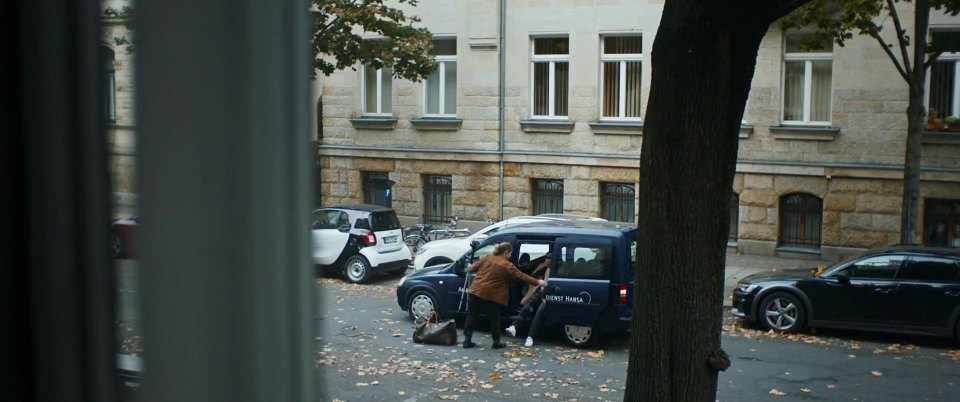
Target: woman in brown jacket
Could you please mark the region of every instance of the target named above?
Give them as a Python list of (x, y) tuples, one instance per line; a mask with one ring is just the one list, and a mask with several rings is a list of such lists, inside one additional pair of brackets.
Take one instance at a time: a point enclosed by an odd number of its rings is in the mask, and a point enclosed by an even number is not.
[(507, 346), (500, 342), (500, 322), (499, 313), (500, 307), (507, 304), (508, 298), (509, 281), (514, 278), (524, 281), (533, 286), (546, 286), (546, 282), (524, 274), (511, 263), (512, 245), (505, 242), (496, 245), (492, 254), (469, 266), (468, 271), (477, 273), (468, 291), (468, 315), (464, 328), (463, 348), (471, 348), (476, 346), (471, 340), (479, 311), (485, 311), (490, 323), (490, 332), (493, 339), (492, 349), (498, 349)]

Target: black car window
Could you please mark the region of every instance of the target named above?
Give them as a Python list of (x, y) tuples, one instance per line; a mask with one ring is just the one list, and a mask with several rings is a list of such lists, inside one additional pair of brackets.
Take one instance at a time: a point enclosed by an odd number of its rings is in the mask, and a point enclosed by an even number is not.
[(349, 220), (349, 218), (347, 214), (341, 212), (338, 218), (337, 223), (337, 227), (341, 227), (345, 225), (348, 226), (350, 225)]
[(946, 259), (927, 257), (911, 257), (908, 262), (901, 277), (904, 280), (951, 282), (957, 281), (960, 274), (960, 269), (956, 262)]
[(556, 274), (551, 274), (551, 277), (564, 278), (595, 279), (609, 279), (611, 275), (612, 261), (612, 248), (609, 246), (575, 246), (569, 245), (561, 247), (559, 254)]
[(894, 279), (898, 270), (905, 257), (901, 256), (877, 256), (864, 259), (854, 263), (842, 270), (839, 274), (849, 276), (850, 278), (869, 279)]
[(492, 243), (475, 250), (472, 254), (468, 254), (466, 263), (471, 264), (479, 260), (484, 257), (493, 253), (493, 250), (497, 243)]
[(370, 222), (372, 227), (371, 229), (376, 232), (401, 229), (400, 223), (394, 211), (384, 211), (380, 212), (371, 213)]
[(324, 210), (322, 211), (318, 211), (314, 213), (314, 222), (312, 226), (313, 230), (320, 229), (335, 229), (339, 226), (338, 222), (343, 214), (341, 212), (333, 210)]

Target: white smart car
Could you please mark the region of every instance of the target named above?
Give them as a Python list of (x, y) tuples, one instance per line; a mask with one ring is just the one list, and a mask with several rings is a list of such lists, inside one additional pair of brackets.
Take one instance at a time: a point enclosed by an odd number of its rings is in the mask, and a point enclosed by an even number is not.
[(490, 225), (469, 236), (462, 238), (437, 240), (425, 243), (419, 247), (413, 260), (414, 269), (418, 270), (430, 266), (446, 264), (452, 262), (470, 250), (472, 241), (481, 241), (501, 230), (514, 226), (527, 223), (560, 220), (579, 220), (606, 221), (601, 218), (572, 215), (550, 214), (545, 214), (534, 216), (517, 216)]
[(411, 257), (411, 252), (403, 241), (403, 231), (396, 214), (394, 210), (380, 206), (359, 204), (361, 205), (341, 205), (318, 209), (313, 214), (312, 237), (312, 259), (321, 269), (341, 272), (350, 282), (361, 283), (368, 281), (375, 272), (383, 272), (401, 275), (407, 270)]

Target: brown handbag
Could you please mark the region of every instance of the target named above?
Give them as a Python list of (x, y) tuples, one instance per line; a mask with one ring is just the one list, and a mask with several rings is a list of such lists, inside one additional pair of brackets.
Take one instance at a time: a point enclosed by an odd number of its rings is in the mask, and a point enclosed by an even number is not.
[(412, 341), (416, 343), (442, 345), (455, 345), (457, 342), (457, 331), (455, 321), (452, 319), (440, 322), (437, 314), (434, 310), (426, 319), (418, 320), (415, 324), (415, 328)]

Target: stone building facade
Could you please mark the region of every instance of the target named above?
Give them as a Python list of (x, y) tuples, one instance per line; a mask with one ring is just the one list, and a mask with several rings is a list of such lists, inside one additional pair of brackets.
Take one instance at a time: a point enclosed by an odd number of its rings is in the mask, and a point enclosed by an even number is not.
[(135, 179), (136, 143), (134, 93), (135, 86), (134, 75), (134, 57), (132, 45), (132, 33), (129, 25), (131, 21), (123, 8), (129, 4), (124, 0), (110, 0), (104, 2), (102, 15), (104, 63), (106, 106), (107, 139), (110, 155), (111, 190), (113, 201), (113, 216), (128, 216), (136, 214), (136, 184)]
[[(370, 201), (377, 192), (388, 195), (392, 206), (409, 221), (440, 220), (452, 214), (475, 222), (547, 211), (635, 220), (637, 183), (642, 123), (650, 80), (649, 55), (662, 11), (662, 2), (610, 1), (606, 2), (517, 0), (506, 2), (503, 44), (499, 43), (500, 2), (492, 0), (449, 1), (425, 0), (409, 12), (419, 15), (438, 41), (438, 59), (448, 63), (438, 92), (439, 74), (422, 83), (387, 79), (360, 66), (321, 79), (317, 84), (322, 126), (318, 136), (322, 204)], [(804, 32), (782, 32), (773, 26), (760, 47), (753, 85), (744, 115), (731, 214), (731, 251), (831, 259), (898, 242), (906, 127), (907, 87), (885, 54), (872, 38), (856, 37), (845, 45), (812, 50), (798, 46)], [(947, 223), (946, 243), (960, 245), (960, 135), (950, 132), (924, 133), (921, 207), (923, 242), (928, 244), (938, 222)], [(931, 72), (931, 102), (955, 110), (960, 99), (941, 99), (957, 85)], [(960, 18), (934, 15), (930, 31), (947, 33), (960, 28)], [(954, 68), (960, 55), (946, 54), (938, 72)], [(498, 107), (503, 101), (503, 126), (501, 132)], [(502, 83), (499, 72), (501, 50), (504, 56)], [(913, 20), (911, 11), (902, 9), (904, 19)], [(446, 111), (435, 106), (442, 98)]]

